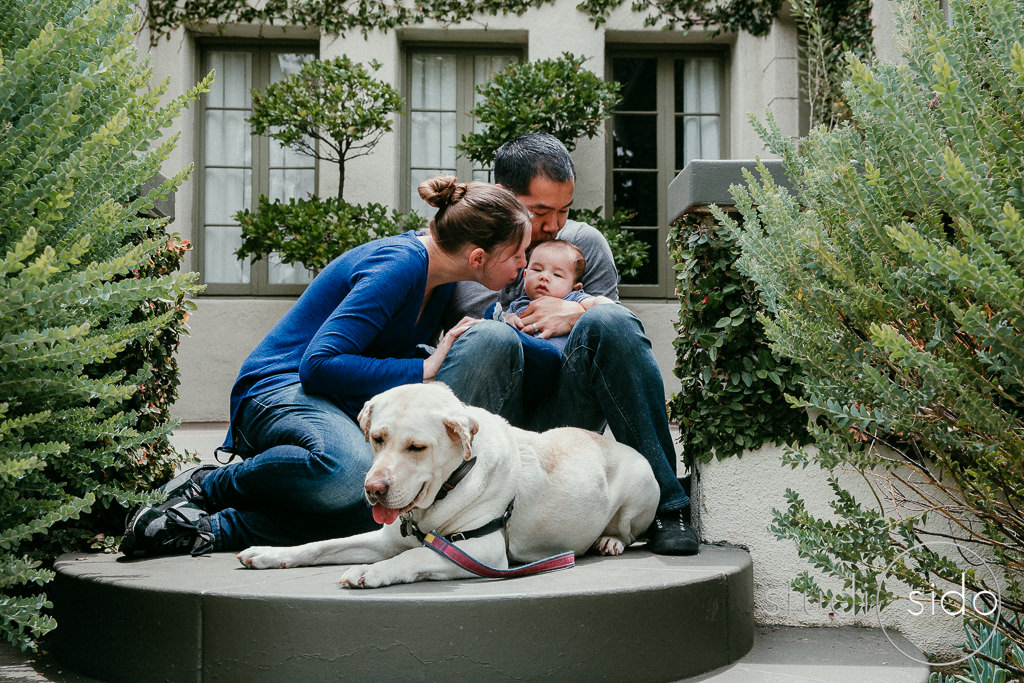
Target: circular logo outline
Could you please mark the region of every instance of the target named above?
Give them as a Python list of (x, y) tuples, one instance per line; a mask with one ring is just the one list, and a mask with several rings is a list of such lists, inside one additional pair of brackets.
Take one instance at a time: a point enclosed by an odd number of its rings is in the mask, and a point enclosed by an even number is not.
[[(883, 634), (890, 643), (898, 652), (912, 661), (930, 666), (947, 666), (962, 663), (985, 647), (995, 634), (996, 630), (994, 627), (978, 647), (961, 658), (950, 662), (933, 662), (917, 658), (905, 652), (893, 641), (882, 621), (880, 602), (880, 596), (884, 581), (881, 581), (876, 590), (876, 605), (877, 619)], [(994, 586), (998, 588), (999, 583), (998, 578), (991, 567), (991, 563), (980, 556), (977, 552), (950, 541), (935, 541), (930, 544), (920, 543), (905, 549), (886, 567), (884, 576), (888, 576), (891, 568), (904, 557), (916, 549), (921, 548), (934, 552), (934, 546), (951, 546), (962, 552), (966, 552), (973, 556), (989, 572)], [(1001, 613), (1002, 596), (994, 592), (996, 599), (995, 623), (998, 623)]]

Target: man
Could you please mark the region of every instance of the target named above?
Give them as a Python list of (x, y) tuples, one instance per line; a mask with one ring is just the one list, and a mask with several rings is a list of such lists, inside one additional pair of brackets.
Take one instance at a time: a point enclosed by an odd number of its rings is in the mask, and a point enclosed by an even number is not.
[[(690, 501), (676, 477), (674, 448), (667, 421), (661, 374), (640, 321), (622, 305), (596, 306), (585, 312), (581, 304), (552, 297), (540, 297), (520, 315), (526, 332), (542, 338), (569, 335), (558, 378), (548, 396), (532, 405), (522, 405), (523, 351), (517, 332), (508, 325), (488, 320), (471, 327), (453, 346), (436, 378), (448, 384), (463, 401), (498, 413), (517, 426), (539, 432), (559, 426), (574, 426), (599, 431), (609, 425), (616, 439), (638, 450), (650, 463), (661, 490), (657, 517), (647, 533), (648, 548), (657, 553), (691, 555), (699, 551), (698, 537), (688, 523)], [(577, 245), (588, 263), (581, 282), (589, 294), (618, 301), (617, 276), (609, 246), (599, 231), (586, 224), (567, 220), (574, 193), (575, 171), (570, 155), (556, 137), (534, 132), (508, 141), (495, 154), (494, 181), (515, 193), (532, 214), (532, 244), (557, 238)], [(448, 310), (448, 319), (459, 320), (464, 314), (482, 318), (488, 306), (497, 300), (504, 307), (523, 293), (522, 274), (501, 292), (493, 292), (475, 283), (458, 283)]]

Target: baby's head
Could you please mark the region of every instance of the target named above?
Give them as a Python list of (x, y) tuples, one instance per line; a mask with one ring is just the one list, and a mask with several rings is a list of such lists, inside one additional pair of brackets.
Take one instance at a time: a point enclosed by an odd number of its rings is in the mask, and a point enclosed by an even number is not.
[(539, 243), (532, 250), (524, 275), (524, 288), (527, 295), (533, 300), (541, 296), (551, 296), (562, 298), (574, 290), (582, 288), (581, 280), (587, 263), (582, 253), (575, 245), (563, 240), (552, 240)]

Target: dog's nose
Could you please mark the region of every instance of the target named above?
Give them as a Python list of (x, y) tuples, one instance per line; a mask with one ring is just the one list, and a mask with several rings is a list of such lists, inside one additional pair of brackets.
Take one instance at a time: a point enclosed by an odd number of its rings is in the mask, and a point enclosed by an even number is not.
[(382, 477), (378, 477), (365, 480), (365, 490), (367, 495), (379, 498), (384, 496), (388, 493), (389, 487), (389, 483), (387, 479)]

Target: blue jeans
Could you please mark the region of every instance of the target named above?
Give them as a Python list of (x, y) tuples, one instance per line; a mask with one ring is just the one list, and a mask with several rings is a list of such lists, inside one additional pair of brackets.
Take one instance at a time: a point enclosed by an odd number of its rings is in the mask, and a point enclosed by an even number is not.
[(358, 423), (325, 397), (306, 394), (298, 383), (253, 396), (241, 404), (233, 426), (235, 448), (244, 460), (213, 470), (202, 482), (211, 516), (216, 551), (233, 551), (257, 544), (284, 545), (355, 534), (379, 527), (374, 521), (364, 497), (364, 479), (373, 457)]
[(649, 462), (661, 489), (659, 512), (685, 508), (690, 502), (678, 480), (675, 467), (675, 451), (668, 425), (662, 378), (649, 341), (638, 318), (623, 306), (606, 304), (593, 307), (582, 315), (572, 330), (562, 356), (560, 373), (552, 393), (534, 405), (523, 406), (523, 350), (517, 334), (508, 324), (487, 320), (474, 325), (455, 342), (436, 378), (448, 384), (463, 401), (501, 415), (514, 425), (536, 431), (571, 425), (599, 432), (609, 426), (617, 440), (638, 450)]

